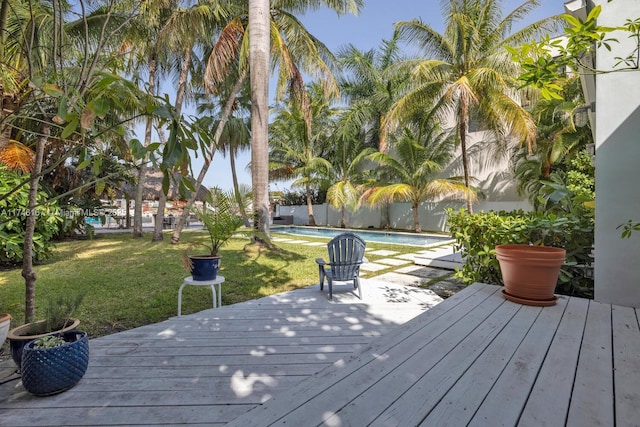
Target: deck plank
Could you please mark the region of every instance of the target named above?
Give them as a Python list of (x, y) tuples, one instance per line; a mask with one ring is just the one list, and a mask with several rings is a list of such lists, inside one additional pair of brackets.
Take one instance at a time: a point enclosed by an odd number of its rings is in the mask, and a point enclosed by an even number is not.
[(546, 354), (542, 349), (548, 348), (557, 330), (568, 303), (568, 297), (559, 297), (557, 305), (544, 308), (534, 322), (531, 328), (491, 390), (490, 394), (484, 400), (471, 420), (469, 425), (486, 426), (512, 426), (517, 424), (530, 392)]
[(586, 324), (577, 367), (575, 380), (567, 422), (567, 426), (614, 426), (614, 421), (612, 345), (611, 314), (611, 305), (590, 301)]
[[(484, 304), (463, 317), (459, 318), (456, 323), (410, 358), (397, 369), (387, 375), (364, 394), (353, 400), (334, 415), (332, 419), (356, 419), (363, 424), (382, 425), (417, 425), (440, 400), (459, 378), (465, 367), (471, 366), (502, 328), (505, 318), (511, 318), (517, 311), (517, 307), (504, 304), (502, 300), (494, 300), (495, 305)], [(386, 390), (398, 390), (393, 394), (383, 392)]]
[(640, 328), (636, 312), (633, 308), (614, 306), (612, 310), (613, 352), (614, 379), (615, 385), (615, 413), (617, 426), (640, 426), (640, 387), (638, 383), (640, 376)]
[(535, 427), (564, 425), (569, 406), (575, 376), (575, 372), (588, 309), (588, 300), (571, 298), (564, 312), (556, 333), (548, 349), (541, 347), (539, 351), (547, 352), (517, 426)]
[[(481, 354), (448, 391), (433, 410), (422, 421), (419, 425), (457, 426), (466, 425), (474, 415), (476, 410), (483, 401), (511, 359), (513, 355), (541, 312), (539, 307), (521, 306), (514, 316), (502, 323), (502, 327), (497, 335), (481, 353)], [(458, 370), (455, 366), (451, 365), (446, 368), (450, 371)], [(506, 307), (519, 305), (505, 302)]]

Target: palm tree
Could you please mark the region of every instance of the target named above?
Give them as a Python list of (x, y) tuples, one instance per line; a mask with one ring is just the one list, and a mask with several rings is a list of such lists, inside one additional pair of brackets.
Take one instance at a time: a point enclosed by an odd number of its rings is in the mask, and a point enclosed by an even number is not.
[(328, 155), (331, 163), (330, 174), (327, 180), (331, 184), (327, 191), (327, 203), (331, 206), (341, 211), (341, 217), (340, 228), (346, 228), (346, 211), (354, 212), (359, 205), (363, 182), (366, 180), (365, 175), (371, 169), (365, 169), (369, 156), (375, 152), (375, 149), (371, 147), (365, 147), (361, 140), (357, 138), (339, 138), (334, 150)]
[(268, 105), (269, 81), (271, 8), (269, 0), (249, 0), (248, 21), (251, 34), (249, 41), (249, 55), (251, 98), (251, 127), (252, 131), (251, 150), (253, 201), (255, 224), (257, 232), (269, 239), (269, 216), (268, 171)]
[[(159, 87), (157, 78), (159, 74), (177, 74), (175, 108), (177, 117), (181, 115), (184, 102), (189, 98), (190, 90), (189, 79), (196, 43), (211, 34), (219, 23), (230, 14), (225, 4), (215, 1), (202, 0), (183, 8), (179, 0), (160, 0), (151, 3), (139, 17), (139, 24), (131, 34), (130, 43), (138, 45), (135, 51), (138, 57), (135, 66), (140, 69), (145, 64), (148, 68), (148, 78), (147, 89), (150, 96), (156, 96)], [(142, 188), (144, 187), (146, 158), (138, 169), (133, 237), (142, 237)], [(152, 241), (162, 240), (162, 221), (166, 196), (161, 194), (156, 219), (156, 227)], [(154, 117), (148, 115), (146, 120), (144, 145), (148, 147), (151, 142)], [(142, 27), (145, 31), (138, 31)]]
[(332, 108), (319, 84), (311, 84), (308, 89), (310, 101), (310, 127), (306, 110), (295, 101), (289, 100), (285, 106), (281, 106), (276, 109), (275, 118), (270, 128), (272, 149), (270, 155), (272, 176), (276, 179), (295, 179), (291, 186), (304, 188), (306, 194), (308, 210), (308, 225), (316, 225), (313, 212), (312, 195), (312, 190), (320, 188), (326, 180), (332, 165), (326, 158), (335, 126), (336, 109)]
[(355, 131), (367, 129), (366, 141), (367, 145), (377, 148), (380, 152), (388, 152), (388, 136), (391, 123), (387, 115), (403, 90), (408, 81), (408, 74), (400, 72), (396, 69), (395, 64), (402, 59), (398, 42), (398, 34), (395, 32), (391, 40), (383, 40), (381, 47), (377, 50), (373, 49), (365, 52), (361, 51), (352, 45), (348, 45), (340, 50), (337, 55), (344, 72), (339, 81), (342, 96), (344, 100), (348, 102), (348, 107), (341, 119), (341, 129), (353, 135)]
[[(279, 98), (287, 90), (297, 95), (299, 101), (305, 105), (303, 72), (319, 77), (327, 93), (337, 94), (337, 86), (331, 74), (333, 55), (323, 44), (309, 33), (295, 15), (325, 5), (340, 14), (351, 13), (357, 14), (363, 4), (363, 0), (313, 1), (306, 0), (282, 1), (251, 0), (247, 3), (239, 3), (238, 11), (221, 32), (209, 58), (206, 76), (209, 90), (215, 92), (216, 86), (230, 76), (237, 80), (226, 104), (229, 108), (227, 112), (223, 111), (220, 116), (220, 124), (212, 141), (216, 145), (233, 104), (233, 99), (242, 87), (250, 70), (251, 100), (251, 123), (252, 137), (251, 144), (253, 201), (257, 232), (268, 239), (269, 235), (268, 158), (268, 92), (270, 63), (278, 64), (278, 82), (276, 93)], [(178, 243), (185, 215), (181, 215), (172, 236), (172, 243)], [(205, 164), (196, 181), (196, 189), (200, 186), (210, 163), (210, 158), (205, 158)], [(194, 197), (187, 201), (187, 206), (193, 203)]]
[[(439, 100), (438, 105), (444, 116), (454, 114), (456, 124), (456, 138), (461, 149), (464, 183), (470, 189), (470, 174), (468, 152), (469, 122), (472, 117), (499, 141), (504, 142), (510, 137), (529, 146), (535, 141), (535, 125), (531, 116), (518, 102), (515, 79), (519, 74), (519, 66), (512, 61), (504, 46), (518, 45), (555, 29), (557, 18), (550, 18), (534, 23), (514, 32), (511, 28), (539, 4), (538, 0), (528, 0), (504, 17), (500, 0), (447, 0), (442, 3), (445, 22), (444, 32), (440, 33), (420, 20), (398, 22), (395, 27), (402, 39), (417, 47), (424, 55), (424, 59), (412, 60), (405, 63), (406, 67), (411, 70), (415, 86), (395, 104), (393, 115), (401, 115), (404, 109), (412, 110), (425, 99), (432, 99), (435, 95)], [(472, 213), (472, 199), (467, 199), (467, 210)]]
[[(231, 116), (223, 130), (217, 143), (217, 149), (223, 157), (229, 156), (233, 186), (233, 190), (240, 213), (246, 227), (250, 227), (251, 223), (246, 212), (246, 207), (240, 198), (242, 193), (239, 187), (236, 165), (236, 160), (238, 153), (250, 147), (250, 133), (248, 121), (244, 117), (249, 110), (249, 97), (245, 95), (245, 87), (248, 96), (248, 87), (244, 86), (242, 96), (238, 96), (235, 100)], [(207, 114), (211, 117), (219, 116), (221, 110), (215, 102), (209, 102), (212, 96), (205, 94), (200, 94), (196, 111), (200, 114)], [(215, 120), (213, 128), (218, 128), (220, 122)], [(229, 92), (223, 89), (220, 94)], [(220, 100), (224, 95), (214, 98)]]
[(380, 164), (382, 171), (388, 176), (393, 177), (393, 182), (385, 185), (375, 187), (370, 191), (365, 193), (363, 197), (372, 206), (395, 201), (402, 201), (411, 203), (413, 215), (414, 230), (418, 233), (422, 231), (419, 220), (419, 207), (422, 202), (429, 200), (437, 200), (451, 195), (462, 196), (472, 200), (476, 197), (472, 190), (465, 186), (463, 181), (458, 177), (446, 178), (438, 177), (438, 173), (442, 171), (451, 159), (455, 141), (451, 132), (441, 132), (437, 125), (425, 124), (410, 124), (405, 126), (400, 133), (391, 154), (377, 152), (370, 155), (370, 159)]

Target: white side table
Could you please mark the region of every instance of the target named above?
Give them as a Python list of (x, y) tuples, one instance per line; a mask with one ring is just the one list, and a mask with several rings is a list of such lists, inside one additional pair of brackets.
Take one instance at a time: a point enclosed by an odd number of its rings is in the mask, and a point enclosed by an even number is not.
[[(213, 301), (213, 308), (215, 308), (222, 305), (221, 300), (221, 285), (226, 279), (222, 276), (218, 275), (215, 280), (203, 281), (197, 281), (193, 280), (192, 276), (186, 277), (182, 285), (180, 286), (178, 296), (178, 316), (181, 316), (181, 312), (182, 294), (183, 288), (188, 285), (199, 286), (210, 286), (212, 291)], [(216, 301), (216, 292), (215, 285), (219, 286), (218, 287), (217, 298), (217, 304)]]

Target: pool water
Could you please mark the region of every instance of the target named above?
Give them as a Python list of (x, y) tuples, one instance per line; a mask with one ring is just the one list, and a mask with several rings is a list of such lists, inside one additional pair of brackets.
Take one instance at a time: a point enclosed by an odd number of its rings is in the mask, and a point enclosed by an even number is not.
[(349, 229), (337, 229), (310, 227), (286, 226), (271, 227), (271, 231), (275, 233), (281, 233), (299, 236), (325, 237), (332, 238), (345, 232), (352, 232), (360, 237), (367, 242), (384, 243), (425, 247), (437, 245), (454, 241), (450, 236), (404, 233), (398, 232), (368, 231)]

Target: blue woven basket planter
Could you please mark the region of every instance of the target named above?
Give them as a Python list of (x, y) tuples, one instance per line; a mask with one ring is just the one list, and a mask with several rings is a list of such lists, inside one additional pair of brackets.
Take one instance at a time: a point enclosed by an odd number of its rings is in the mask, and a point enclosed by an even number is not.
[(89, 358), (89, 344), (86, 332), (73, 331), (62, 334), (63, 338), (68, 342), (60, 346), (44, 349), (33, 348), (35, 340), (28, 343), (23, 350), (21, 366), (22, 382), (25, 389), (36, 396), (45, 396), (59, 393), (69, 389), (76, 385), (84, 375), (88, 366)]

